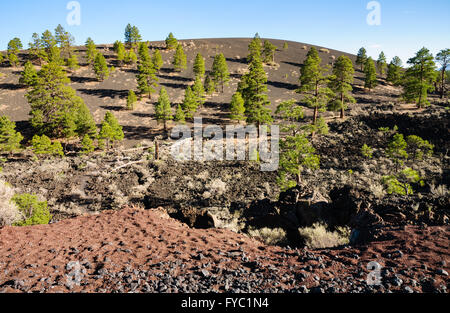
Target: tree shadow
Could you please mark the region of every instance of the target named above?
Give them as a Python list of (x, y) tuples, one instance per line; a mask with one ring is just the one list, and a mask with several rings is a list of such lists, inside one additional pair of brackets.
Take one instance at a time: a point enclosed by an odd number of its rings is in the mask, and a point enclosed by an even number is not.
[(121, 70), (125, 72), (128, 72), (133, 74), (137, 74), (140, 72), (136, 69), (130, 68), (122, 68)]
[(124, 111), (127, 109), (121, 106), (100, 106), (100, 108), (101, 108), (108, 111), (115, 111), (117, 112)]
[(89, 77), (83, 77), (71, 76), (69, 77), (72, 83), (86, 83), (93, 82), (97, 82), (99, 81), (95, 78)]
[(183, 82), (190, 82), (193, 80), (190, 78), (177, 76), (161, 75), (160, 73), (159, 77), (167, 80), (171, 80)]
[(167, 83), (161, 83), (162, 86), (163, 84), (163, 86), (175, 89), (186, 89), (188, 85), (186, 84)]
[(231, 62), (243, 64), (248, 64), (248, 63), (246, 58), (237, 59), (239, 58), (228, 58), (230, 57), (226, 58), (226, 61)]
[(284, 89), (292, 90), (296, 90), (298, 87), (298, 85), (289, 83), (274, 81), (268, 81), (267, 84), (274, 87)]
[(9, 90), (13, 91), (22, 89), (26, 89), (26, 87), (24, 86), (19, 84), (3, 83), (4, 84), (0, 84), (0, 90)]
[(132, 113), (131, 114), (131, 115), (142, 118), (154, 118), (155, 116), (155, 114), (147, 113), (138, 112), (134, 112)]
[(303, 65), (304, 64), (296, 63), (297, 62), (282, 61), (282, 63), (283, 63), (294, 66), (298, 67), (302, 67)]
[(118, 98), (124, 99), (128, 97), (128, 90), (123, 90), (103, 89), (78, 89), (78, 91), (82, 93), (87, 95), (96, 96), (102, 98), (107, 98), (105, 97), (113, 98), (120, 97)]
[(159, 136), (164, 133), (164, 131), (148, 127), (142, 126), (123, 126), (123, 131), (126, 139), (133, 140), (139, 140), (148, 139), (152, 140), (157, 136)]

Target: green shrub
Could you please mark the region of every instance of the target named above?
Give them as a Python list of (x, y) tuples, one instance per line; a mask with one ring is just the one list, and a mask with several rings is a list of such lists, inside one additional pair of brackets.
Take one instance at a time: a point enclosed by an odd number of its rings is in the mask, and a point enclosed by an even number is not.
[(257, 238), (261, 240), (268, 245), (281, 245), (287, 243), (287, 235), (285, 231), (281, 228), (264, 228), (258, 229), (254, 228), (250, 228), (248, 232), (248, 235), (253, 238)]
[(361, 149), (361, 154), (365, 157), (371, 159), (373, 156), (373, 149), (369, 146), (365, 144), (364, 144), (362, 148)]
[(413, 194), (413, 189), (410, 183), (417, 183), (421, 186), (423, 186), (424, 182), (421, 178), (417, 171), (410, 168), (405, 168), (396, 176), (392, 175), (388, 176), (384, 176), (382, 179), (382, 183), (386, 186), (387, 192), (389, 194), (409, 195)]
[(52, 216), (49, 211), (46, 201), (38, 202), (37, 196), (29, 194), (17, 194), (11, 199), (17, 206), (26, 220), (14, 223), (14, 226), (29, 226), (36, 225), (47, 224), (51, 221)]
[(431, 156), (433, 152), (434, 146), (428, 142), (429, 141), (423, 139), (420, 137), (413, 135), (409, 135), (406, 140), (408, 144), (408, 151), (410, 151), (410, 155), (413, 155), (415, 159), (420, 160), (422, 160), (424, 156)]
[(36, 135), (35, 135), (32, 140), (32, 144), (34, 153), (38, 155), (47, 155), (64, 156), (63, 148), (62, 147), (60, 142), (58, 142), (52, 143), (50, 139), (45, 135), (40, 136)]
[(91, 138), (86, 134), (83, 138), (82, 143), (81, 141), (82, 149), (82, 154), (88, 154), (94, 151), (95, 149), (95, 147)]

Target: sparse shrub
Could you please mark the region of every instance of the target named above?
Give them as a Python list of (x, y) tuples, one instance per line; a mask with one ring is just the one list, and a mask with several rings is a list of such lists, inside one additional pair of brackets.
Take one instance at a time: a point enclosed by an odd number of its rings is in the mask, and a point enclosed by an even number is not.
[(422, 160), (424, 156), (431, 156), (433, 152), (434, 146), (431, 144), (426, 140), (424, 140), (420, 137), (413, 135), (409, 135), (406, 140), (408, 144), (408, 151), (410, 151), (410, 155), (413, 155), (415, 159), (420, 160)]
[(449, 196), (450, 192), (446, 186), (444, 185), (440, 185), (436, 186), (433, 184), (431, 184), (430, 187), (430, 193), (437, 198), (444, 198)]
[(13, 188), (7, 183), (1, 180), (0, 181), (0, 226), (10, 226), (19, 221), (23, 218), (18, 208), (15, 203), (11, 201), (11, 200), (15, 193)]
[(327, 230), (327, 226), (321, 223), (317, 223), (310, 227), (300, 228), (299, 230), (300, 236), (304, 238), (306, 246), (313, 249), (319, 249), (330, 248), (348, 244), (349, 242), (350, 232), (348, 228), (340, 228), (333, 232)]
[(56, 142), (52, 143), (50, 139), (50, 138), (45, 135), (40, 136), (36, 135), (35, 135), (32, 140), (32, 144), (33, 150), (36, 155), (45, 155), (64, 156), (63, 148), (62, 147), (60, 142)]
[(259, 228), (261, 229), (254, 228), (250, 228), (248, 231), (248, 235), (253, 238), (258, 238), (262, 240), (265, 244), (270, 245), (281, 245), (287, 243), (287, 235), (285, 231), (281, 228)]
[(369, 146), (366, 144), (364, 144), (361, 149), (361, 154), (365, 157), (371, 159), (373, 156), (373, 149)]
[(23, 214), (25, 220), (14, 223), (14, 226), (27, 226), (36, 225), (47, 224), (51, 221), (52, 216), (49, 211), (46, 201), (38, 201), (37, 195), (25, 194), (21, 194), (13, 196), (12, 200), (18, 207), (20, 212)]

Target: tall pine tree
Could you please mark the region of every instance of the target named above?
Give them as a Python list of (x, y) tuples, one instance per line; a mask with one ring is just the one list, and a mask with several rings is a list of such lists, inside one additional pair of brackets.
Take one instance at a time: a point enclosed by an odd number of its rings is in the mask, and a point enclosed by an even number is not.
[(345, 115), (346, 103), (349, 102), (355, 103), (355, 99), (351, 96), (352, 86), (354, 78), (354, 70), (352, 62), (348, 57), (344, 56), (340, 56), (336, 61), (333, 66), (332, 75), (330, 79), (330, 87), (336, 95), (337, 99), (336, 98), (337, 106), (341, 112), (340, 117), (344, 119)]

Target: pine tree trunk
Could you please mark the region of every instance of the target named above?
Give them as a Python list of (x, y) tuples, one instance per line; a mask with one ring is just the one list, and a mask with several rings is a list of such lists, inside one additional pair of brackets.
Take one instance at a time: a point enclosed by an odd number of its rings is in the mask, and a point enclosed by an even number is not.
[(315, 107), (314, 107), (313, 122), (314, 125), (316, 125), (318, 117), (318, 110), (317, 106)]
[(441, 87), (440, 98), (443, 99), (445, 91), (445, 73), (446, 67), (443, 67), (441, 78)]
[(345, 112), (344, 97), (342, 92), (341, 94), (341, 112), (340, 117), (342, 120), (345, 116)]

